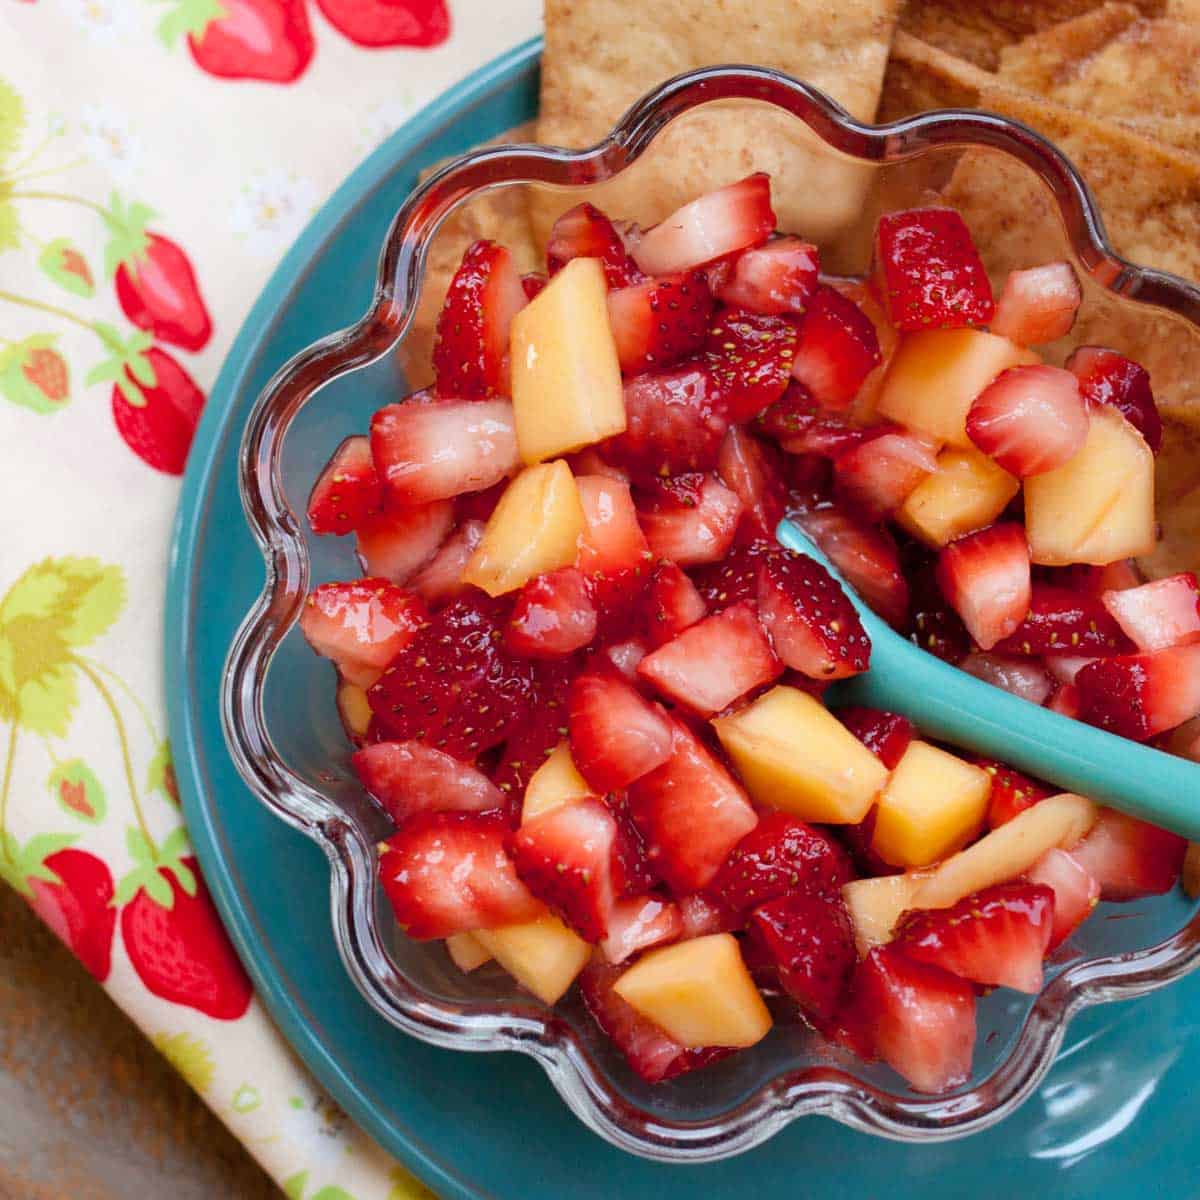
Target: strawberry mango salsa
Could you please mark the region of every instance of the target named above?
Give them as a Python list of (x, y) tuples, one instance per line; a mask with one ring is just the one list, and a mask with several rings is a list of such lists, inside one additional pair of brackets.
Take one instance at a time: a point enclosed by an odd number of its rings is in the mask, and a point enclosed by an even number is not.
[(316, 587), (300, 621), (311, 647), (337, 665), (339, 704), (361, 783), (397, 824), (378, 868), (398, 923), (414, 940), (440, 939), (463, 972), (493, 961), (548, 1005), (577, 983), (591, 1015), (645, 1081), (663, 1081), (759, 1042), (777, 1020), (800, 1019), (865, 1059), (883, 1059), (920, 1092), (951, 1090), (971, 1077), (976, 995), (993, 986), (1038, 992), (1045, 962), (1102, 900), (1125, 900), (1169, 891), (1180, 876), (1183, 840), (987, 760), (969, 759), (926, 740), (901, 714), (824, 706), (827, 685), (867, 668), (872, 646), (845, 594), (820, 564), (778, 546), (773, 531), (785, 513), (799, 520), (871, 607), (931, 652), (1029, 700), (1137, 740), (1200, 754), (1200, 593), (1191, 574), (1144, 583), (1133, 560), (1155, 547), (1154, 460), (1162, 430), (1146, 370), (1110, 349), (1080, 345), (1061, 367), (1044, 364), (1037, 348), (1069, 334), (1082, 295), (1071, 267), (1061, 261), (1011, 273), (996, 298), (964, 221), (950, 208), (903, 211), (879, 219), (868, 281), (823, 279), (816, 246), (776, 232), (768, 177), (758, 174), (699, 198), (644, 232), (582, 203), (559, 218), (549, 242), (546, 274), (520, 277), (506, 248), (483, 240), (468, 248), (439, 316), (435, 385), (379, 410), (367, 435), (347, 438), (316, 481), (307, 515), (316, 534), (354, 535), (365, 577)]

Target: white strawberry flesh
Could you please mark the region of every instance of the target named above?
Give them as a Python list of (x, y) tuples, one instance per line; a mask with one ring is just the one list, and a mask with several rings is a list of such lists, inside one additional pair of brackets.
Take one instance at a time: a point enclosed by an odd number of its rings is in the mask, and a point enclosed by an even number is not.
[(1140, 651), (1151, 652), (1200, 640), (1200, 594), (1194, 573), (1178, 574), (1133, 587), (1103, 592), (1103, 604)]
[(1024, 270), (1015, 270), (1009, 273), (996, 305), (996, 311), (991, 323), (991, 332), (1024, 346), (1042, 345), (1066, 336), (1072, 328), (1082, 297), (1074, 271), (1068, 263), (1060, 261)]
[(975, 642), (984, 650), (989, 650), (1019, 627), (1029, 612), (1032, 591), (1030, 557), (1022, 525), (1014, 522), (1005, 522), (963, 537), (944, 548), (939, 555), (936, 573), (941, 592), (959, 614)]

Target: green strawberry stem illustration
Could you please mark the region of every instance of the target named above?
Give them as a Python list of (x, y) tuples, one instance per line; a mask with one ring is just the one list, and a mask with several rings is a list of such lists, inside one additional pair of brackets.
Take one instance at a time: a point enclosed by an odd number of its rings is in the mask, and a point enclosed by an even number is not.
[(86, 663), (98, 672), (108, 677), (119, 689), (133, 705), (138, 712), (147, 731), (153, 740), (157, 740), (159, 736), (158, 731), (145, 705), (132, 689), (118, 673), (105, 665), (85, 655), (79, 655), (80, 660)]
[(0, 854), (11, 863), (12, 859), (9, 841), (4, 835), (7, 831), (7, 812), (12, 780), (19, 725), (15, 714), (9, 725), (3, 781), (0, 785)]
[[(8, 194), (8, 198), (15, 199), (34, 199), (47, 200), (75, 204), (89, 209), (104, 217), (108, 215), (106, 209), (101, 205), (84, 197), (62, 192), (42, 190), (38, 189), (34, 190), (21, 188), (11, 190)], [(23, 182), (35, 177), (30, 175), (21, 180), (14, 180), (14, 182)], [(38, 172), (39, 175), (48, 172)]]

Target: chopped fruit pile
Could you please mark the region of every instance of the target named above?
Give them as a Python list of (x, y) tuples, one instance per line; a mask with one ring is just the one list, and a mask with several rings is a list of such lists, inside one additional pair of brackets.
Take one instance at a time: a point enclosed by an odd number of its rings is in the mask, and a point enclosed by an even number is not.
[(1030, 348), (1068, 334), (1081, 296), (1071, 267), (1059, 262), (1012, 274), (996, 300), (967, 228), (955, 211), (928, 208), (883, 217), (867, 283), (824, 282), (815, 245), (775, 233), (768, 178), (759, 174), (700, 198), (645, 232), (582, 204), (561, 217), (550, 236), (547, 277), (520, 278), (507, 250), (484, 241), (468, 249), (439, 319), (435, 386), (379, 410), (367, 435), (346, 439), (315, 483), (307, 516), (315, 533), (354, 535), (365, 577), (318, 586), (300, 618), (305, 637), (338, 668), (338, 701), (360, 781), (398, 827), (381, 852), (380, 879), (401, 927), (414, 939), (440, 939), (463, 972), (493, 961), (548, 1005), (578, 982), (587, 1009), (642, 1079), (660, 1082), (759, 1042), (779, 1020), (798, 1019), (866, 1059), (883, 1059), (919, 1091), (952, 1090), (971, 1076), (977, 994), (993, 986), (1038, 992), (1046, 960), (1098, 903), (1164, 893), (1180, 876), (1184, 841), (989, 761), (965, 758), (925, 739), (902, 715), (824, 705), (826, 686), (868, 668), (872, 647), (853, 605), (823, 566), (778, 546), (773, 531), (786, 513), (799, 520), (870, 606), (934, 653), (1026, 698), (1140, 740), (1157, 738), (1200, 714), (1200, 591), (1191, 575), (1143, 583), (1132, 561), (1155, 545), (1153, 466), (1161, 430), (1146, 371), (1111, 350), (1082, 346), (1059, 368)]

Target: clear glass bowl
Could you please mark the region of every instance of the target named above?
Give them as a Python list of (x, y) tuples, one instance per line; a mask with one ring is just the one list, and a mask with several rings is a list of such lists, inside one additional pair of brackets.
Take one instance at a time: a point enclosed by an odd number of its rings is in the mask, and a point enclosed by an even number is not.
[[(496, 967), (461, 975), (439, 944), (416, 944), (399, 933), (376, 881), (377, 844), (391, 832), (390, 821), (362, 790), (348, 767), (349, 748), (337, 715), (333, 674), (306, 646), (295, 625), (311, 581), (357, 575), (351, 539), (314, 538), (297, 518), (319, 469), (342, 436), (365, 429), (371, 413), (406, 389), (395, 355), (421, 295), (423, 267), (444, 217), (488, 190), (525, 184), (557, 190), (565, 209), (587, 185), (654, 171), (656, 137), (673, 122), (704, 118), (689, 111), (711, 102), (756, 101), (783, 111), (787, 136), (770, 151), (805, 156), (815, 190), (860, 218), (821, 236), (824, 257), (847, 275), (867, 269), (870, 223), (879, 211), (909, 206), (949, 173), (967, 147), (1005, 156), (1011, 170), (1039, 183), (1040, 206), (1024, 200), (1009, 222), (1029, 231), (1039, 258), (1070, 257), (1084, 282), (1084, 324), (1107, 323), (1120, 347), (1143, 357), (1172, 325), (1171, 351), (1200, 357), (1200, 290), (1176, 278), (1127, 263), (1111, 251), (1090, 193), (1067, 161), (1043, 139), (1018, 123), (980, 112), (931, 113), (876, 128), (856, 121), (819, 92), (782, 74), (745, 66), (696, 71), (667, 82), (633, 107), (604, 142), (579, 153), (533, 145), (491, 147), (469, 154), (434, 173), (400, 208), (380, 255), (374, 303), (358, 324), (313, 343), (279, 371), (258, 400), (242, 439), (241, 486), (248, 521), (266, 557), (267, 583), (231, 647), (222, 693), (224, 730), (234, 761), (251, 790), (271, 811), (321, 845), (330, 862), (333, 932), (346, 968), (368, 1002), (397, 1028), (428, 1042), (461, 1050), (515, 1050), (535, 1057), (570, 1108), (593, 1130), (623, 1149), (661, 1161), (707, 1161), (748, 1150), (803, 1114), (822, 1113), (858, 1129), (901, 1140), (930, 1141), (965, 1135), (997, 1123), (1035, 1089), (1050, 1066), (1071, 1015), (1092, 1003), (1136, 996), (1177, 979), (1200, 963), (1200, 919), (1181, 893), (1120, 907), (1103, 906), (1058, 957), (1036, 998), (999, 989), (980, 1002), (974, 1077), (954, 1093), (934, 1097), (915, 1094), (894, 1073), (829, 1046), (803, 1025), (779, 1025), (762, 1043), (690, 1076), (652, 1087), (640, 1081), (589, 1018), (574, 992), (552, 1010), (523, 993)], [(754, 156), (730, 166), (734, 178), (758, 166)]]

